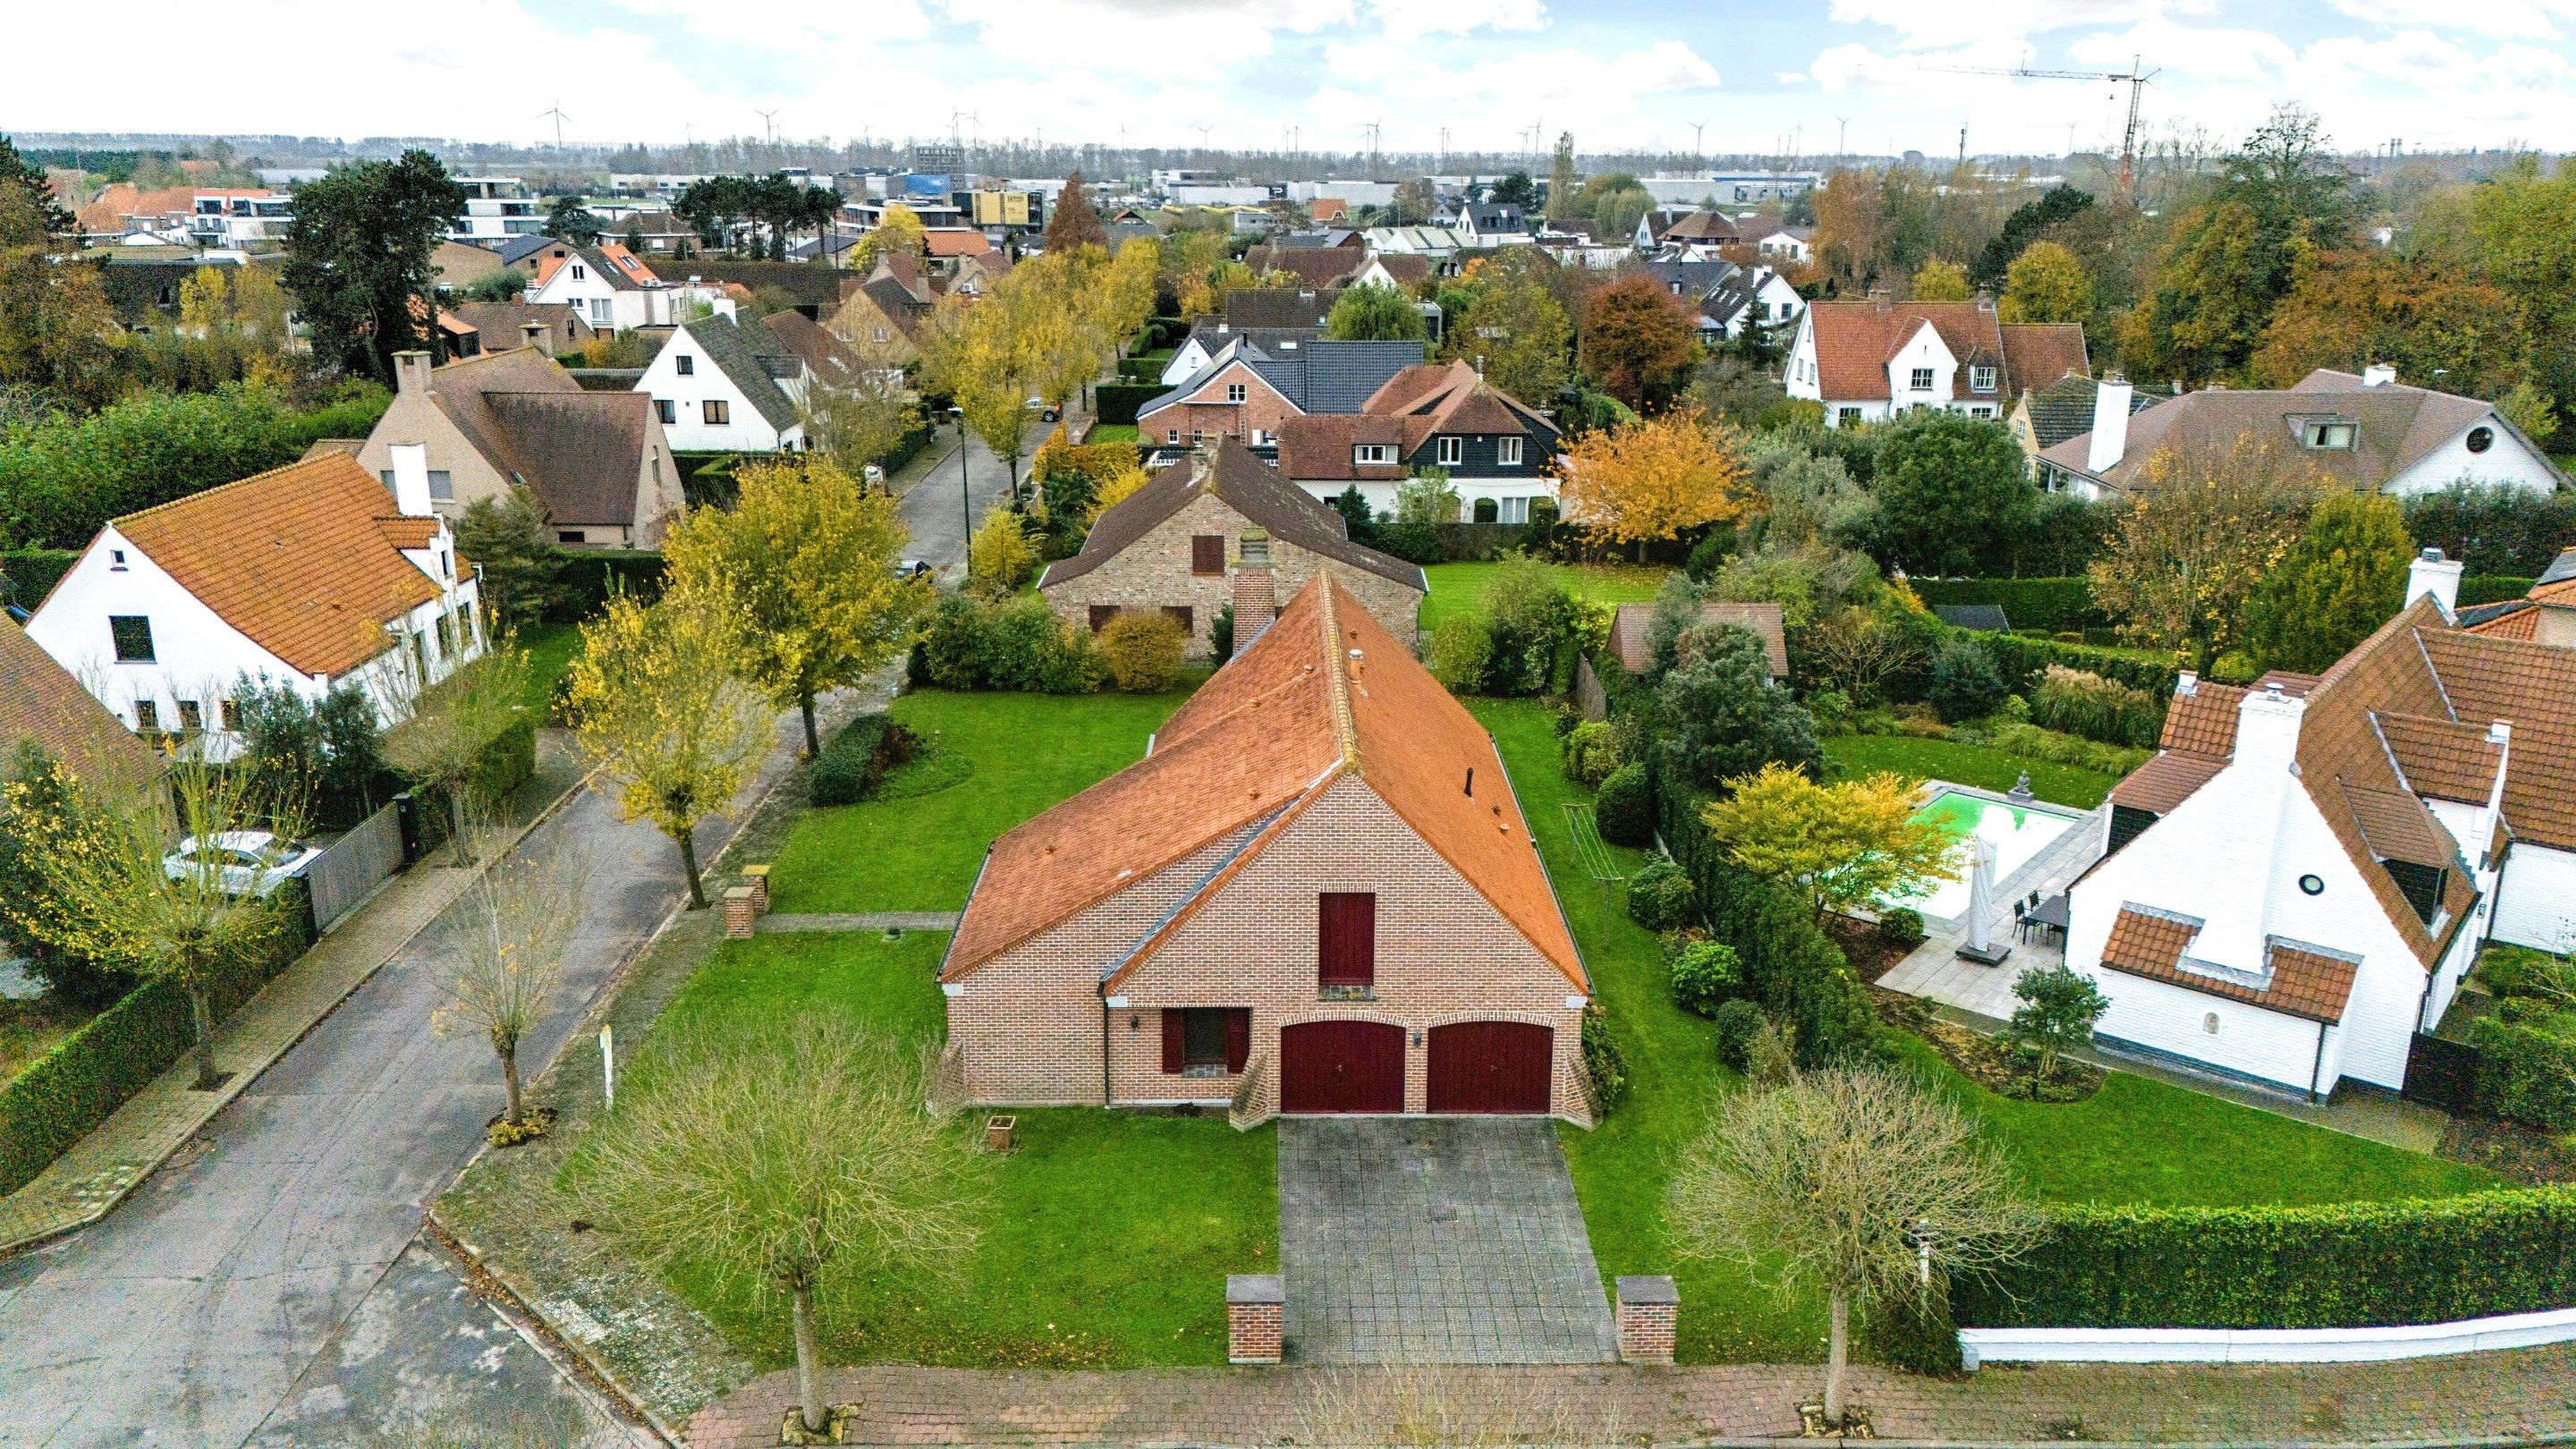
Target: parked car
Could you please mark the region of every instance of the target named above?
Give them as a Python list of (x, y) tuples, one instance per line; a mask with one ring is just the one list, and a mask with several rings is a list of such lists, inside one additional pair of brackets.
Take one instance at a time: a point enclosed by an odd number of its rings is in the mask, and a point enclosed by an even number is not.
[(223, 832), (201, 843), (197, 837), (187, 837), (164, 861), (166, 874), (173, 880), (188, 880), (210, 865), (218, 871), (221, 888), (228, 894), (267, 896), (286, 880), (300, 874), (323, 853), (317, 848), (263, 831)]
[(899, 562), (895, 571), (899, 579), (909, 579), (934, 573), (933, 567), (925, 560), (917, 558), (908, 558)]

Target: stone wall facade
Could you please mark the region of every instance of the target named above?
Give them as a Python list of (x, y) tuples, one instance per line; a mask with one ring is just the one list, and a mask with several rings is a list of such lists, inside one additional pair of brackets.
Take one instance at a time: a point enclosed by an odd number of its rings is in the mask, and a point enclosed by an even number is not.
[[(1091, 628), (1094, 607), (1162, 609), (1185, 607), (1191, 611), (1189, 656), (1203, 659), (1210, 651), (1210, 630), (1219, 608), (1231, 603), (1244, 530), (1254, 525), (1219, 495), (1203, 492), (1116, 555), (1084, 574), (1041, 586), (1041, 594), (1062, 618), (1075, 627)], [(1319, 571), (1327, 572), (1366, 606), (1374, 618), (1409, 648), (1414, 644), (1422, 591), (1371, 571), (1297, 546), (1272, 534), (1270, 548), (1277, 598), (1281, 607)], [(1200, 575), (1193, 572), (1193, 537), (1213, 534), (1225, 538), (1225, 573)]]
[[(1427, 1110), (1428, 1032), (1450, 1022), (1508, 1020), (1552, 1030), (1551, 1113), (1589, 1126), (1580, 1055), (1581, 987), (1535, 947), (1361, 779), (1347, 775), (1326, 790), (1172, 934), (1160, 950), (1113, 987), (1104, 1012), (1101, 975), (1234, 849), (1234, 840), (1211, 846), (989, 961), (948, 990), (949, 1039), (962, 1047), (966, 1080), (977, 1100), (993, 1104), (1094, 1103), (1223, 1107), (1236, 1091), (1239, 1073), (1165, 1074), (1159, 1012), (1166, 1007), (1248, 1008), (1251, 1014), (1250, 1063), (1266, 1060), (1275, 1077), (1282, 1027), (1322, 1019), (1366, 1019), (1406, 1029), (1405, 1108)], [(1377, 896), (1375, 985), (1367, 1000), (1323, 1000), (1318, 984), (1318, 893), (1373, 890)]]

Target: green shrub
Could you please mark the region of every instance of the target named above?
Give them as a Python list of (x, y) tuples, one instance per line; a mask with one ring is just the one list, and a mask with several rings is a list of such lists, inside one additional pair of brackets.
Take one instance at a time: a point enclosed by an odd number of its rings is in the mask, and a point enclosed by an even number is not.
[(2362, 1202), (2302, 1207), (2054, 1208), (2042, 1240), (2018, 1262), (1995, 1275), (1954, 1284), (1956, 1321), (1972, 1326), (2169, 1327), (2293, 1329), (2431, 1323), (2576, 1306), (2576, 1189), (2563, 1186), (2431, 1200)]
[(1632, 919), (1649, 931), (1660, 932), (1695, 924), (1697, 899), (1689, 876), (1671, 858), (1659, 856), (1649, 861), (1628, 883), (1628, 908)]
[(0, 604), (12, 604), (32, 612), (42, 603), (55, 584), (78, 561), (78, 551), (63, 549), (35, 549), (0, 553)]
[[(2479, 1054), (2478, 1083), (2481, 1106), (2492, 1116), (2553, 1132), (2576, 1128), (2576, 1034), (2555, 1029), (2576, 1014), (2552, 1011), (2530, 998), (2507, 997), (2498, 1016), (2477, 1018), (2469, 1028), (2469, 1041)], [(2511, 1010), (2528, 1005), (2538, 1010)]]
[(1723, 1002), (1737, 997), (1742, 985), (1740, 963), (1732, 946), (1713, 940), (1693, 940), (1683, 945), (1673, 958), (1669, 970), (1672, 993), (1677, 1003), (1686, 1010), (1702, 1016), (1711, 1015)]
[(2102, 676), (2052, 663), (2045, 668), (2040, 680), (2027, 696), (2031, 723), (2101, 742), (2151, 749), (2159, 742), (2165, 705), (2139, 689)]
[(1455, 695), (1482, 693), (1492, 655), (1492, 637), (1482, 620), (1460, 614), (1444, 621), (1433, 634), (1430, 663), (1433, 675)]
[(1095, 639), (1110, 680), (1123, 692), (1156, 693), (1170, 689), (1179, 674), (1188, 636), (1177, 621), (1162, 612), (1126, 608), (1112, 618)]
[(2475, 977), (2499, 998), (2576, 996), (2576, 961), (2536, 949), (2506, 946), (2489, 946), (2476, 966)]
[(612, 592), (621, 591), (646, 603), (660, 596), (665, 570), (664, 558), (658, 551), (585, 549), (562, 552), (550, 594), (548, 619), (553, 622), (574, 622), (594, 615)]
[(1891, 946), (1908, 949), (1921, 943), (1927, 937), (1921, 913), (1911, 908), (1897, 907), (1880, 913), (1875, 928), (1878, 938)]
[(1088, 633), (1069, 628), (1042, 599), (1026, 595), (991, 604), (966, 593), (945, 595), (934, 609), (920, 648), (923, 680), (946, 688), (1068, 694), (1095, 691), (1106, 677), (1105, 667)]
[(881, 711), (860, 715), (838, 730), (826, 744), (809, 772), (809, 797), (818, 806), (846, 805), (872, 797), (889, 773), (915, 756), (919, 737)]
[(2008, 753), (2050, 762), (2070, 765), (2114, 776), (2124, 775), (2144, 762), (2150, 752), (2118, 745), (2106, 744), (2024, 723), (2006, 721), (1984, 732), (1984, 742)]
[(1615, 768), (1601, 783), (1595, 802), (1596, 829), (1603, 841), (1613, 844), (1642, 848), (1652, 845), (1654, 833), (1654, 806), (1650, 776), (1642, 763), (1632, 761)]
[(1952, 723), (1985, 717), (2000, 708), (2006, 695), (2010, 693), (1990, 653), (1975, 637), (1961, 634), (1944, 641), (1932, 665), (1928, 699), (1943, 720)]
[(1609, 725), (1602, 721), (1586, 721), (1579, 724), (1565, 736), (1561, 744), (1562, 757), (1569, 778), (1587, 787), (1596, 788), (1620, 765), (1615, 739)]
[(1756, 1034), (1765, 1028), (1767, 1020), (1758, 1004), (1746, 998), (1739, 997), (1719, 1002), (1710, 1014), (1714, 1024), (1715, 1048), (1719, 1062), (1740, 1075), (1748, 1070), (1751, 1045)]
[(1964, 631), (1943, 631), (1950, 637), (1972, 637), (1990, 654), (2009, 691), (2019, 693), (2033, 689), (2050, 663), (2088, 672), (2137, 688), (2159, 701), (2170, 700), (2177, 678), (2177, 667), (2169, 661), (2146, 660), (2100, 648), (2012, 634), (1964, 635)]
[(1592, 1102), (1597, 1116), (1605, 1117), (1627, 1095), (1629, 1076), (1623, 1057), (1609, 1032), (1606, 1015), (1595, 999), (1587, 1003), (1580, 1019), (1580, 1042), (1584, 1063), (1592, 1083)]
[(1861, 1354), (1870, 1361), (1927, 1376), (1954, 1377), (1964, 1373), (1964, 1362), (1948, 1295), (1937, 1282), (1928, 1291), (1885, 1294), (1868, 1301), (1860, 1326)]
[(1137, 408), (1169, 390), (1158, 381), (1140, 382), (1100, 383), (1093, 388), (1096, 421), (1102, 424), (1135, 424)]
[(2066, 577), (1931, 579), (1915, 578), (1908, 582), (1926, 607), (1989, 604), (2001, 606), (2012, 628), (2058, 632), (2104, 626), (2112, 622), (2094, 604), (2090, 580), (2086, 575)]
[[(473, 770), (461, 784), (469, 801), (485, 805), (504, 799), (534, 775), (536, 729), (541, 721), (534, 710), (521, 710), (514, 722), (495, 734), (482, 751)], [(426, 786), (414, 788), (421, 849), (426, 854), (448, 841), (454, 817), (447, 786)]]

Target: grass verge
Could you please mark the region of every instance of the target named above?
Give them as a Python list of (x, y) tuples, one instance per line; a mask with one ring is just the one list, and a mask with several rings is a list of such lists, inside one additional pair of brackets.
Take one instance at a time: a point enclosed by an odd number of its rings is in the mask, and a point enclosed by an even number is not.
[[(1455, 562), (1432, 565), (1424, 570), (1430, 587), (1418, 616), (1418, 628), (1426, 637), (1451, 616), (1482, 614), (1487, 589), (1502, 565), (1498, 562)], [(1652, 600), (1671, 570), (1659, 566), (1605, 565), (1560, 565), (1555, 567), (1565, 586), (1578, 600), (1606, 604)]]

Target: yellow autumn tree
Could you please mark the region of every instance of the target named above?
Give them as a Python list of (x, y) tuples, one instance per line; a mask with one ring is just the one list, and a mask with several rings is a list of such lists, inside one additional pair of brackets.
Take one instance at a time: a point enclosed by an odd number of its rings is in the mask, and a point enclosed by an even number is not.
[(1731, 861), (1749, 873), (1803, 893), (1817, 912), (1873, 908), (1883, 901), (1954, 877), (1955, 838), (1934, 823), (1916, 819), (1915, 782), (1888, 772), (1822, 786), (1796, 769), (1772, 762), (1757, 773), (1728, 780), (1729, 795), (1704, 809), (1704, 821)]
[(1938, 257), (1927, 260), (1912, 278), (1912, 298), (1917, 301), (1968, 301), (1972, 294), (1966, 271), (1957, 264)]
[(1683, 406), (1588, 433), (1570, 449), (1561, 490), (1567, 516), (1598, 543), (1635, 545), (1641, 562), (1646, 542), (1672, 538), (1682, 530), (1743, 517), (1754, 500), (1735, 428), (1710, 422), (1697, 408)]
[(897, 250), (919, 258), (926, 248), (926, 229), (918, 214), (903, 204), (892, 204), (886, 208), (877, 227), (861, 237), (852, 252), (852, 266), (860, 270), (873, 270), (881, 256)]

